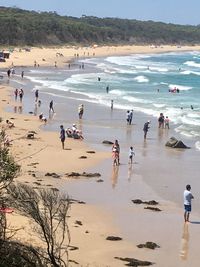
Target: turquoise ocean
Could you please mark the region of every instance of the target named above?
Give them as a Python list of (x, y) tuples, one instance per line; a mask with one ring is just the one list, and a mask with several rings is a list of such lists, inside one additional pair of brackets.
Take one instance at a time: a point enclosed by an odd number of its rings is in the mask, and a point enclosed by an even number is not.
[[(68, 69), (68, 66), (64, 69), (44, 69), (40, 68), (34, 69), (30, 69), (25, 77), (35, 83), (34, 90), (38, 89), (42, 92), (47, 92), (52, 95), (64, 97), (66, 92), (71, 92), (79, 95), (83, 95), (86, 101), (105, 106), (110, 106), (111, 100), (114, 100), (114, 107), (123, 110), (127, 110), (132, 109), (136, 112), (141, 112), (158, 118), (160, 112), (169, 117), (170, 121), (175, 127), (175, 131), (189, 138), (194, 139), (196, 148), (200, 150), (200, 52), (174, 52), (158, 54), (134, 54), (126, 56), (112, 56), (104, 58), (88, 58), (80, 59), (80, 64), (84, 63), (85, 68), (84, 71)], [(180, 93), (172, 93), (168, 91), (176, 87), (179, 89)], [(106, 92), (106, 86), (109, 86), (109, 93)], [(100, 76), (100, 81), (97, 80)]]

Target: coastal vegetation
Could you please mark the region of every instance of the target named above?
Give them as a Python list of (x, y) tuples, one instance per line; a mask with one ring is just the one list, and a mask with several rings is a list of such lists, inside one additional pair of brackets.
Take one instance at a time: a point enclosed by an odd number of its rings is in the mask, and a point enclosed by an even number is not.
[[(15, 266), (36, 267), (53, 266), (55, 267), (68, 266), (68, 250), (70, 242), (70, 235), (68, 225), (68, 213), (70, 205), (70, 201), (68, 197), (60, 194), (58, 190), (41, 188), (36, 190), (29, 186), (24, 184), (17, 183), (13, 180), (19, 175), (20, 167), (10, 153), (9, 146), (5, 142), (6, 134), (3, 129), (0, 133), (0, 255), (0, 266)], [(11, 226), (7, 219), (7, 213), (12, 213), (13, 211), (26, 217), (31, 221), (32, 229), (32, 235), (36, 236), (40, 239), (41, 247), (36, 247), (24, 240), (20, 241), (15, 237), (18, 231), (23, 230), (24, 224), (19, 228)]]
[(102, 44), (176, 44), (180, 45), (189, 44), (200, 44), (200, 26), (182, 25), (168, 24), (160, 22), (131, 20), (127, 19), (113, 18), (101, 18), (83, 15), (81, 18), (77, 18), (68, 16), (61, 16), (54, 12), (39, 12), (23, 10), (18, 8), (14, 8), (0, 7), (0, 45), (8, 45), (12, 46), (19, 45), (51, 45), (74, 44), (79, 44), (90, 45), (95, 43)]

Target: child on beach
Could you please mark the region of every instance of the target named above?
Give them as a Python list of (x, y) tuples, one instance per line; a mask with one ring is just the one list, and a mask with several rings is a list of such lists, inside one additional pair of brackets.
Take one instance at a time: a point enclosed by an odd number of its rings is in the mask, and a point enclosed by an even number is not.
[(132, 164), (133, 155), (135, 155), (135, 153), (132, 146), (131, 146), (129, 150), (129, 164)]
[(165, 122), (165, 128), (169, 129), (169, 119), (167, 115), (164, 122)]
[(119, 140), (115, 140), (115, 144), (114, 142), (112, 149), (113, 164), (113, 165), (117, 165), (116, 166), (120, 164), (119, 160), (120, 161), (119, 157), (120, 153), (120, 147), (118, 141)]

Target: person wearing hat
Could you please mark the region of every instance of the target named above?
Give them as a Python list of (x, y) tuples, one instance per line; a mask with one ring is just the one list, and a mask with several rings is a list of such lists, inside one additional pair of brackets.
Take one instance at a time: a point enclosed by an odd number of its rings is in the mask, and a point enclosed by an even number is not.
[(148, 120), (144, 125), (143, 129), (144, 133), (144, 139), (146, 139), (147, 133), (150, 127), (149, 128), (150, 121)]
[(184, 214), (184, 218), (185, 222), (189, 222), (189, 217), (191, 210), (191, 203), (193, 198), (194, 200), (194, 198), (191, 192), (190, 193), (191, 187), (188, 183), (188, 185), (186, 185), (186, 190), (184, 190), (184, 195), (183, 193), (184, 201), (184, 207), (185, 211)]

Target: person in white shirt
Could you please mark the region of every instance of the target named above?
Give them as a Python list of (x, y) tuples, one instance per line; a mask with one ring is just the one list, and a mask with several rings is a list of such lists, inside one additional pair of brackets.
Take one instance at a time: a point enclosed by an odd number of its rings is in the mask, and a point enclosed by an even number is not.
[(131, 146), (129, 150), (129, 163), (132, 164), (133, 156), (134, 154), (135, 156), (135, 153), (132, 146)]
[(191, 192), (190, 193), (191, 187), (188, 183), (188, 185), (186, 185), (186, 190), (184, 190), (184, 195), (183, 193), (184, 199), (184, 207), (185, 211), (184, 214), (184, 218), (185, 222), (189, 222), (189, 217), (191, 210), (191, 203), (193, 198), (194, 200), (194, 198)]

